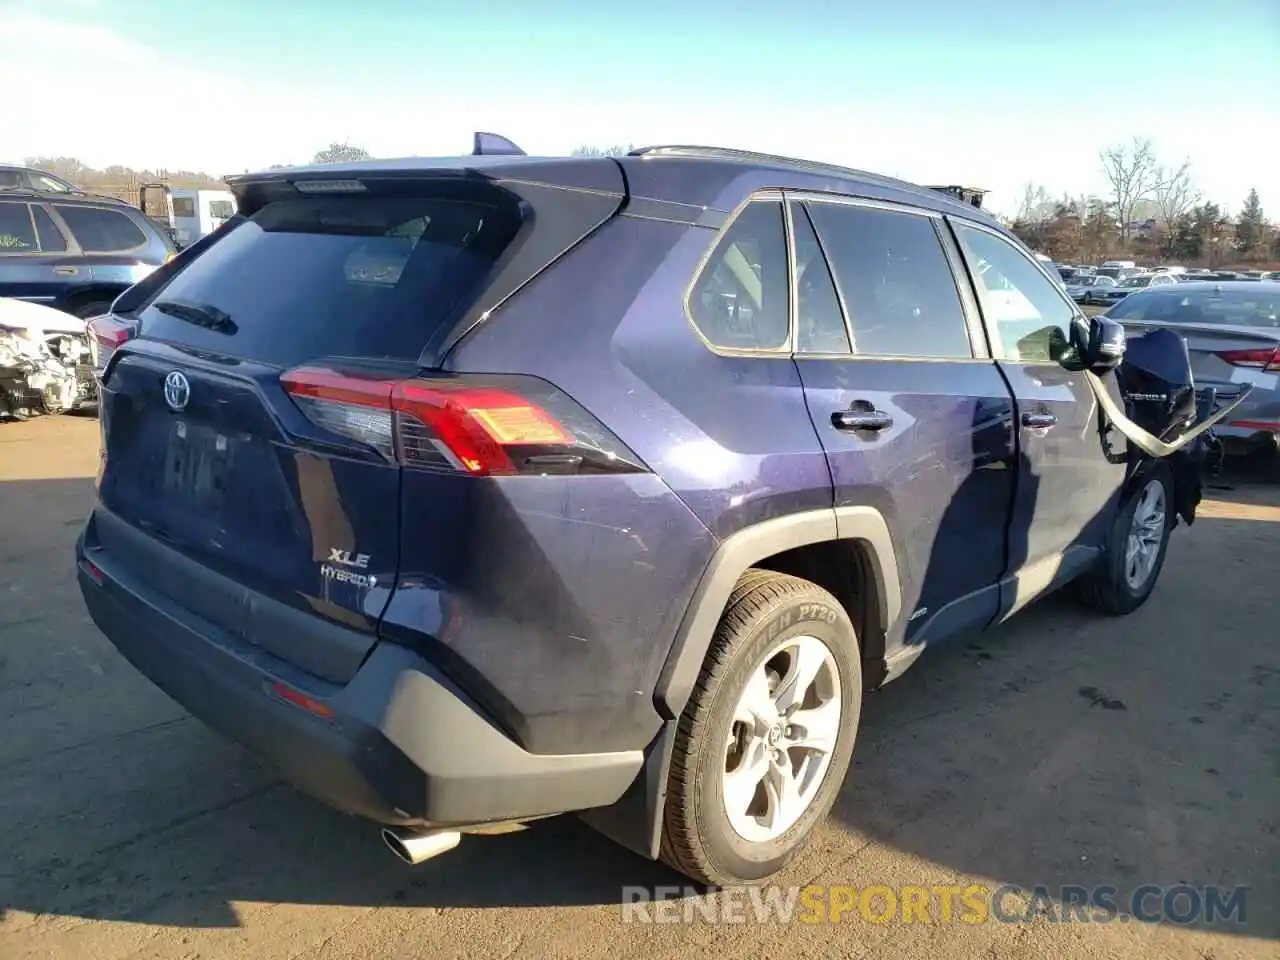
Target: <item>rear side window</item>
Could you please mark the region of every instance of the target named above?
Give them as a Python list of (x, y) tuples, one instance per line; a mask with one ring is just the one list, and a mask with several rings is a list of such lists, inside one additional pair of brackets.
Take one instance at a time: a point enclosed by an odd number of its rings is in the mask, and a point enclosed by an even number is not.
[(827, 262), (809, 219), (802, 205), (792, 203), (792, 221), (796, 254), (797, 312), (796, 352), (804, 354), (849, 354), (850, 344), (840, 304)]
[[(328, 356), (416, 360), (432, 335), (459, 310), (473, 304), (493, 266), (519, 230), (522, 220), (514, 207), (438, 198), (320, 197), (273, 202), (226, 232), (180, 271), (152, 299), (141, 316), (144, 335), (286, 366)], [(211, 309), (231, 321), (213, 328), (186, 321), (162, 309), (167, 301)]]
[(47, 211), (42, 206), (32, 206), (31, 210), (36, 228), (40, 247), (43, 252), (62, 252), (66, 250), (67, 246), (65, 238), (55, 225)]
[(816, 202), (807, 204), (817, 234), (830, 261), (835, 280), (847, 310), (855, 355), (934, 358), (967, 358), (972, 356), (962, 304), (951, 267), (929, 217), (846, 204)]
[(131, 250), (147, 243), (147, 236), (125, 213), (99, 208), (63, 205), (56, 205), (56, 210), (66, 223), (82, 250), (88, 253), (109, 253)]
[(31, 178), (36, 189), (41, 191), (57, 193), (71, 193), (68, 185), (52, 177), (43, 174), (35, 173)]
[(23, 203), (0, 202), (0, 254), (25, 253), (36, 252), (38, 248), (36, 234), (31, 218), (28, 205)]
[(691, 318), (704, 338), (715, 347), (739, 350), (778, 350), (786, 345), (789, 326), (789, 295), (786, 238), (781, 201), (753, 201), (746, 206), (721, 237), (695, 283), (689, 301)]

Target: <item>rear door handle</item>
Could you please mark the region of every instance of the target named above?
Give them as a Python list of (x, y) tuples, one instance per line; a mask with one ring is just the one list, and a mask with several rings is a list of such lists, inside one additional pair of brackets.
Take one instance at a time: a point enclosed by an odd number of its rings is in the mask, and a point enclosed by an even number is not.
[(891, 415), (883, 411), (856, 405), (847, 410), (833, 412), (831, 418), (833, 426), (842, 430), (855, 430), (880, 431), (892, 426), (893, 420)]
[(1029, 428), (1046, 428), (1054, 426), (1057, 422), (1057, 418), (1054, 414), (1047, 411), (1038, 411), (1022, 413), (1021, 420), (1022, 425)]
[(72, 276), (78, 274), (78, 268), (69, 266), (59, 266), (54, 268), (54, 272), (56, 275), (67, 276)]

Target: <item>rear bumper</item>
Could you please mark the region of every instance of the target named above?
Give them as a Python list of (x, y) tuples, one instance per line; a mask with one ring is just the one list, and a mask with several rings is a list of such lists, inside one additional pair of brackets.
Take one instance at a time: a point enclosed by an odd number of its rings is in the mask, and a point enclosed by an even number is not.
[[(564, 755), (534, 755), (520, 748), (473, 706), (468, 697), (421, 656), (390, 643), (379, 643), (350, 681), (338, 686), (301, 672), (271, 654), (228, 635), (149, 589), (145, 579), (119, 567), (105, 550), (85, 550), (83, 535), (76, 547), (79, 584), (92, 619), (112, 643), (142, 673), (199, 719), (272, 763), (294, 785), (331, 806), (380, 823), (423, 826), (464, 825), (529, 818), (605, 806), (619, 799), (641, 770), (642, 751)], [(276, 683), (306, 696), (317, 707), (312, 710), (283, 698)]]

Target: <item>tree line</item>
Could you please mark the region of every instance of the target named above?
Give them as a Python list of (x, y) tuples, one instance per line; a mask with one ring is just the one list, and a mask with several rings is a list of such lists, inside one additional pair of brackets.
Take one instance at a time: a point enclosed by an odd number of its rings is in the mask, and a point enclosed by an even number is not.
[(1280, 259), (1280, 232), (1266, 217), (1257, 190), (1252, 188), (1240, 210), (1233, 215), (1217, 204), (1204, 199), (1195, 183), (1190, 160), (1168, 165), (1161, 163), (1150, 139), (1136, 138), (1129, 143), (1109, 146), (1099, 153), (1100, 168), (1108, 188), (1105, 194), (1052, 197), (1045, 188), (1028, 182), (1009, 226), (1025, 243), (1063, 263), (1092, 262), (1121, 257), (1149, 262), (1170, 261), (1189, 265), (1225, 266), (1269, 263)]

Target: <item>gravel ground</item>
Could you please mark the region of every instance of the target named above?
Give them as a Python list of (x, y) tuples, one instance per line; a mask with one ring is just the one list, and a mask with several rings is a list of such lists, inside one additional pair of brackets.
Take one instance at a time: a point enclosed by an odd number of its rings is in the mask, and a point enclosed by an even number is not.
[(242, 751), (209, 732), (135, 673), (90, 624), (74, 583), (70, 548), (90, 502), (97, 459), (96, 422), (64, 416), (0, 428), (0, 759), (0, 958), (421, 958), (527, 956), (602, 957), (1049, 957), (1191, 958), (1280, 957), (1280, 669), (1275, 572), (1280, 569), (1280, 485), (1253, 476), (1229, 476), (1192, 530), (1180, 529), (1154, 600), (1129, 619), (1104, 621), (1052, 597), (982, 637), (935, 652), (868, 702), (855, 765), (833, 815), (784, 884), (923, 885), (1116, 886), (1120, 903), (1139, 884), (1248, 887), (1245, 923), (1142, 923), (1123, 914), (1113, 923), (991, 922), (871, 923), (852, 914), (841, 923), (627, 923), (621, 905), (624, 886), (680, 884), (680, 879), (613, 846), (569, 818), (507, 836), (465, 839), (457, 851), (415, 869), (403, 866), (381, 847), (374, 830), (296, 794)]

